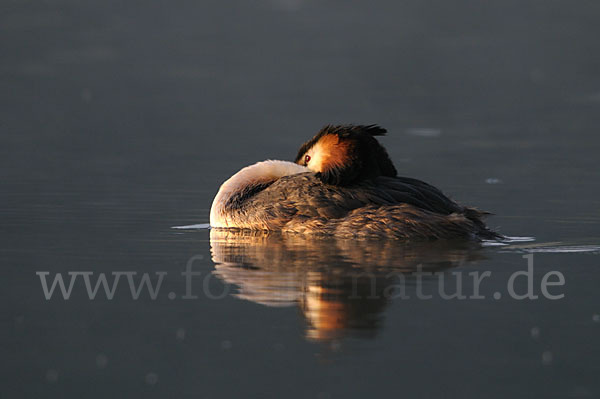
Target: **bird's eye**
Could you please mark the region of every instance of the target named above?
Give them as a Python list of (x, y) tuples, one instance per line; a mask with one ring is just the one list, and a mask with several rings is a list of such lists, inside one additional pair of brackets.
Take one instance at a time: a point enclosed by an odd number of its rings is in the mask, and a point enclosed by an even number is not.
[(311, 158), (309, 155), (305, 155), (305, 158), (304, 159), (305, 165), (308, 164)]

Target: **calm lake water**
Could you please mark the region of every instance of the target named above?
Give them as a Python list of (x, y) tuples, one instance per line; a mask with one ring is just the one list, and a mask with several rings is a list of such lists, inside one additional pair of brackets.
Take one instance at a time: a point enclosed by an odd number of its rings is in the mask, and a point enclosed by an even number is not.
[[(227, 2), (7, 1), (0, 6), (0, 214), (2, 398), (41, 397), (347, 398), (381, 396), (481, 398), (600, 397), (600, 363), (600, 137), (600, 5), (591, 1), (512, 1), (494, 2), (398, 1), (328, 3), (299, 0), (236, 0)], [(222, 182), (242, 167), (263, 159), (291, 159), (300, 145), (326, 123), (379, 123), (390, 131), (382, 140), (401, 174), (434, 183), (457, 201), (493, 212), (488, 224), (509, 236), (536, 239), (480, 248), (454, 242), (407, 246), (398, 243), (225, 234), (203, 228), (175, 230), (171, 227), (207, 223), (211, 200)], [(534, 299), (512, 299), (508, 289), (511, 276), (530, 267)], [(69, 272), (77, 272), (69, 300), (62, 299), (59, 287), (47, 301), (41, 282), (62, 273), (68, 289)], [(94, 285), (101, 272), (112, 283), (120, 271), (121, 278), (111, 301), (101, 288), (93, 301), (86, 294), (85, 277)], [(135, 300), (126, 283), (139, 283), (146, 272), (152, 285), (162, 282), (154, 300), (145, 288)], [(478, 291), (482, 299), (445, 299), (438, 288), (476, 296), (474, 278), (488, 272)], [(547, 290), (561, 299), (547, 299), (540, 288), (545, 275), (550, 282), (565, 282)], [(517, 295), (528, 291), (526, 275), (513, 279)]]

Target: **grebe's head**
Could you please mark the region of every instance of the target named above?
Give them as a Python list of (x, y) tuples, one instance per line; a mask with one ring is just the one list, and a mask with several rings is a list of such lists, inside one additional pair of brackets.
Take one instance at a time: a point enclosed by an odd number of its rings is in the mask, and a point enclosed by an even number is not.
[(296, 157), (295, 162), (306, 167), (317, 174), (324, 183), (338, 185), (348, 185), (366, 179), (382, 176), (396, 177), (397, 172), (385, 149), (374, 136), (382, 136), (386, 134), (386, 130), (376, 125), (328, 125), (320, 130), (318, 134), (301, 147)]

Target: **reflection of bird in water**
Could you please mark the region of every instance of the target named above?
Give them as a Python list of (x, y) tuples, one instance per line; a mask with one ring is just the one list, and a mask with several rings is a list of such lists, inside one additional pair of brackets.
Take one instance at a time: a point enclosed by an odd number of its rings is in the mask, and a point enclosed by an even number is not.
[(308, 324), (307, 337), (318, 340), (327, 340), (340, 337), (349, 332), (370, 336), (380, 327), (383, 312), (390, 298), (394, 296), (399, 276), (408, 275), (420, 267), (425, 271), (438, 271), (458, 266), (481, 257), (469, 242), (443, 242), (414, 245), (402, 245), (392, 240), (357, 240), (351, 241), (333, 238), (320, 238), (302, 235), (285, 235), (274, 233), (212, 229), (211, 234), (211, 253), (215, 268), (214, 274), (225, 282), (240, 287), (236, 297), (268, 306), (299, 306)]
[(211, 206), (210, 223), (213, 228), (233, 228), (354, 237), (386, 237), (406, 240), (448, 238), (492, 239), (501, 237), (486, 227), (482, 220), (485, 213), (472, 208), (464, 207), (451, 200), (435, 187), (415, 179), (397, 176), (396, 170), (386, 151), (374, 137), (384, 135), (386, 130), (374, 125), (366, 126), (328, 126), (300, 148), (295, 163), (283, 161), (265, 161), (242, 169), (221, 186)]

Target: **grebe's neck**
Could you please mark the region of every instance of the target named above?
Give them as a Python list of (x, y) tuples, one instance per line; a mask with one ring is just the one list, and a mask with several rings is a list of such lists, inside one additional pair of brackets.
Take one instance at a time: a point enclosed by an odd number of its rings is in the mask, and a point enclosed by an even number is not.
[(232, 198), (245, 190), (263, 185), (268, 184), (282, 177), (302, 173), (310, 171), (305, 167), (291, 162), (275, 160), (266, 160), (244, 168), (235, 174), (223, 183), (213, 201), (210, 214), (210, 223), (211, 227), (239, 227), (228, 217), (231, 211), (227, 206)]

